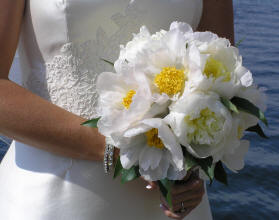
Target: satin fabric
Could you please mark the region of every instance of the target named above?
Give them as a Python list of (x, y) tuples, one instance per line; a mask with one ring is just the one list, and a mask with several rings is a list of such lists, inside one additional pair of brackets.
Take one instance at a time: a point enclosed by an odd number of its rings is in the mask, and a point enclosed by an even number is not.
[[(27, 1), (18, 51), (21, 65), (21, 85), (32, 92), (53, 103), (69, 111), (88, 119), (96, 116), (96, 80), (97, 74), (106, 70), (110, 70), (110, 66), (100, 61), (101, 57), (112, 61), (117, 58), (120, 44), (124, 44), (131, 39), (133, 33), (137, 33), (143, 24), (147, 26), (152, 33), (161, 29), (168, 29), (171, 22), (175, 20), (188, 22), (195, 29), (198, 25), (202, 11), (202, 0), (39, 0)], [(139, 179), (123, 186), (119, 179), (113, 180), (112, 175), (106, 176), (103, 171), (103, 166), (101, 162), (92, 162), (62, 157), (40, 150), (14, 140), (0, 167), (0, 219), (11, 220), (20, 220), (24, 219), (33, 220), (109, 220), (113, 219), (130, 220), (160, 220), (167, 219), (159, 207), (159, 194), (157, 190), (151, 192), (145, 189), (146, 183)], [(205, 194), (201, 203), (186, 219), (191, 220), (212, 219), (207, 194)]]

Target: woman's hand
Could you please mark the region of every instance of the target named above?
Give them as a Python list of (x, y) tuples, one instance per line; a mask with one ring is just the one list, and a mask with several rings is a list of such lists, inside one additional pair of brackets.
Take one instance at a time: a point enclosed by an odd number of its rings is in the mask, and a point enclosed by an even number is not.
[[(166, 216), (173, 219), (181, 220), (185, 217), (195, 208), (199, 205), (205, 192), (204, 187), (204, 181), (199, 178), (198, 173), (194, 172), (188, 172), (191, 173), (187, 175), (184, 179), (183, 183), (175, 184), (172, 189), (171, 192), (173, 208), (171, 210), (169, 207), (163, 196), (161, 194), (161, 200), (162, 202), (161, 207), (163, 210)], [(183, 207), (182, 206), (182, 202), (184, 207), (185, 211), (181, 213), (180, 211)]]

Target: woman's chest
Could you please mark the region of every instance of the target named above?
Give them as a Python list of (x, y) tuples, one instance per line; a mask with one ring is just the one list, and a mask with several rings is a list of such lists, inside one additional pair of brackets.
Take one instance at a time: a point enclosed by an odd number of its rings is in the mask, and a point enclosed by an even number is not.
[(202, 0), (27, 0), (25, 15), (21, 38), (20, 57), (23, 70), (22, 84), (26, 88), (57, 105), (69, 111), (87, 118), (96, 116), (97, 95), (96, 88), (97, 75), (102, 72), (111, 70), (111, 66), (100, 60), (104, 59), (114, 62), (119, 55), (120, 44), (125, 44), (132, 39), (132, 33), (138, 33), (141, 26), (146, 25), (151, 33), (164, 29), (168, 29), (171, 22), (176, 20), (187, 22), (194, 28), (198, 25), (202, 10)]
[(57, 35), (59, 32), (67, 37), (70, 41), (81, 41), (85, 39), (94, 38), (101, 32), (105, 33), (107, 37), (118, 37), (112, 35), (120, 35), (124, 38), (125, 33), (131, 34), (138, 31), (141, 25), (146, 25), (152, 33), (161, 29), (167, 29), (172, 21), (177, 20), (187, 22), (195, 28), (198, 24), (202, 10), (202, 0), (39, 0), (29, 0), (28, 5), (34, 28), (34, 32), (38, 30), (46, 36)]

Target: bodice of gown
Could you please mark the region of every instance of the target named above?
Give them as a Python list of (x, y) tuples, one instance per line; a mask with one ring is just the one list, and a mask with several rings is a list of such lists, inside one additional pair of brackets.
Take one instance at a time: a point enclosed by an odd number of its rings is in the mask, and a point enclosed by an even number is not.
[(22, 85), (34, 93), (69, 111), (88, 119), (96, 116), (97, 95), (95, 87), (97, 75), (104, 71), (111, 70), (110, 66), (101, 60), (101, 58), (112, 61), (116, 60), (119, 54), (120, 44), (125, 44), (132, 39), (132, 33), (138, 33), (141, 26), (146, 25), (152, 33), (163, 29), (168, 30), (170, 23), (175, 20), (187, 22), (195, 29), (199, 22), (202, 11), (202, 0), (39, 0), (28, 0), (27, 2), (20, 42), (19, 53), (22, 71)]

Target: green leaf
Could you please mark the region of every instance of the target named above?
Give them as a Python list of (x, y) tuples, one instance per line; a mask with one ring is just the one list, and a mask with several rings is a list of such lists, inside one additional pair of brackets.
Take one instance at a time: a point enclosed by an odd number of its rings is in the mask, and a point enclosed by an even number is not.
[(97, 124), (100, 118), (94, 118), (96, 119), (89, 120), (81, 124), (81, 125), (90, 127), (95, 128), (97, 128)]
[(245, 112), (253, 115), (260, 119), (267, 127), (268, 125), (268, 123), (266, 118), (265, 117), (263, 112), (256, 106), (248, 100), (243, 98), (237, 97), (235, 97), (231, 99), (231, 101), (232, 103), (237, 106), (238, 110), (243, 111)]
[(199, 159), (198, 158), (198, 163), (203, 170), (209, 178), (210, 180), (210, 185), (211, 185), (214, 178), (214, 174), (215, 164), (213, 164), (213, 158), (211, 157), (207, 157), (209, 158)]
[(114, 173), (113, 179), (114, 177), (114, 179), (120, 175), (122, 171), (123, 168), (120, 160), (120, 158), (119, 156), (115, 166)]
[[(185, 167), (187, 171), (190, 169), (195, 166), (200, 166), (209, 178), (210, 180), (210, 184), (211, 184), (214, 178), (214, 170), (215, 166), (213, 163), (213, 158), (211, 157), (209, 157), (201, 159), (195, 157), (188, 152), (184, 146), (182, 146), (183, 154), (185, 158)], [(195, 143), (191, 143), (192, 146)]]
[(195, 158), (190, 154), (189, 153), (185, 155), (185, 167), (186, 171), (188, 171), (193, 167), (199, 165)]
[(247, 129), (246, 130), (246, 131), (255, 132), (260, 136), (263, 138), (268, 139), (268, 138), (263, 131), (259, 124), (258, 124), (255, 126), (251, 127)]
[(237, 105), (235, 105), (229, 100), (227, 98), (221, 97), (221, 101), (224, 106), (231, 111), (236, 113), (238, 114), (239, 112), (236, 106)]
[(129, 169), (122, 169), (121, 173), (122, 175), (121, 181), (123, 184), (127, 182), (131, 181), (139, 177), (140, 177), (139, 168), (139, 166), (134, 166)]
[(239, 47), (241, 44), (246, 38), (243, 38), (239, 40), (235, 45), (235, 47)]
[(221, 161), (220, 161), (216, 163), (214, 173), (215, 179), (220, 182), (228, 186), (227, 174), (223, 166)]
[(164, 180), (158, 180), (157, 183), (162, 194), (166, 199), (168, 192), (168, 191), (166, 187), (164, 186), (166, 185), (161, 182)]
[(185, 159), (185, 167), (186, 171), (189, 171), (191, 168), (199, 165), (195, 157), (188, 152), (185, 146), (181, 146), (182, 148), (183, 155)]
[(114, 63), (105, 59), (101, 58), (101, 60), (111, 65), (112, 66), (114, 66)]
[(173, 208), (171, 194), (171, 189), (174, 183), (174, 181), (170, 180), (169, 181), (166, 177), (166, 179), (164, 179), (157, 181), (157, 182), (159, 186), (159, 188), (162, 194), (165, 198), (170, 208)]
[(168, 191), (167, 197), (166, 200), (168, 204), (171, 209), (173, 208), (172, 200), (171, 191)]

